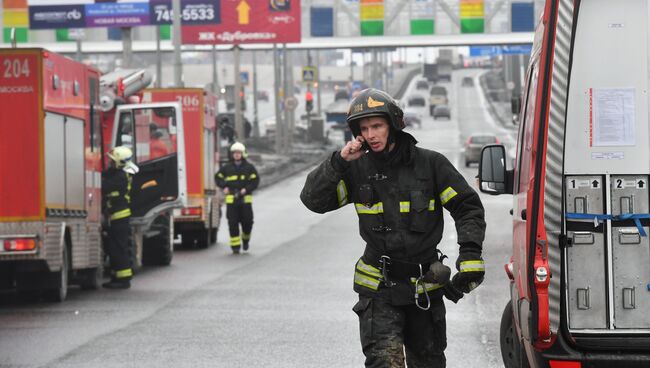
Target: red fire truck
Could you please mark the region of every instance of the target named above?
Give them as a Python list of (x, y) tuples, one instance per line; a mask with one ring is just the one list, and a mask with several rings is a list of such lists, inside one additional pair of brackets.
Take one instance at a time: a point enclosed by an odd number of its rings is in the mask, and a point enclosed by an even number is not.
[[(66, 298), (69, 282), (75, 282), (86, 288), (97, 288), (103, 276), (101, 225), (101, 173), (104, 166), (103, 154), (111, 144), (124, 144), (116, 134), (105, 134), (114, 124), (106, 121), (102, 128), (103, 114), (100, 104), (100, 73), (87, 66), (43, 49), (1, 49), (0, 54), (0, 167), (0, 286), (13, 288), (42, 290), (54, 300), (61, 301)], [(131, 135), (136, 145), (137, 163), (142, 171), (134, 178), (133, 208), (134, 237), (139, 244), (152, 226), (154, 216), (164, 210), (168, 212), (184, 200), (183, 141), (181, 137), (176, 144), (179, 154), (173, 154), (174, 166), (151, 160), (144, 153), (149, 136), (147, 129), (146, 142), (140, 135), (138, 126)], [(123, 105), (116, 108), (116, 120), (128, 114), (141, 122), (146, 115), (183, 133), (179, 103), (161, 105)], [(125, 92), (127, 85), (122, 79), (121, 87)]]
[(516, 161), (513, 170), (506, 170), (504, 146), (489, 146), (483, 149), (479, 174), (481, 191), (492, 194), (513, 194), (513, 229), (512, 256), (505, 268), (509, 280), (511, 299), (505, 307), (501, 324), (501, 348), (505, 367), (563, 368), (650, 367), (650, 194), (648, 188), (650, 172), (650, 136), (648, 88), (648, 71), (650, 48), (647, 37), (650, 7), (647, 1), (597, 1), (547, 0), (542, 17), (536, 31), (522, 99)]
[(217, 97), (213, 94), (202, 89), (194, 88), (178, 88), (174, 89), (148, 89), (143, 92), (143, 103), (175, 101), (182, 105), (184, 126), (185, 150), (188, 204), (183, 208), (176, 208), (173, 214), (175, 235), (180, 235), (183, 245), (204, 248), (215, 242), (220, 221), (221, 211), (220, 207), (221, 199), (220, 193), (217, 189), (214, 178), (219, 161), (219, 149), (218, 128), (216, 122)]

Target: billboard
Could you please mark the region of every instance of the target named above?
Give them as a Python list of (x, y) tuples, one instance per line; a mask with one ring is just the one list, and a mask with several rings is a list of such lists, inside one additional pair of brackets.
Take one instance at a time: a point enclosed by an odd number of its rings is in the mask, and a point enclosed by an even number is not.
[[(94, 1), (82, 0), (28, 0), (29, 14), (29, 25), (31, 29), (81, 28), (92, 27), (127, 27), (151, 25), (163, 25), (172, 23), (172, 9), (171, 0), (146, 0), (112, 1), (98, 0)], [(226, 0), (181, 0), (181, 18), (182, 24), (217, 24), (221, 22), (220, 15), (221, 2)]]
[(193, 25), (183, 25), (182, 30), (182, 43), (187, 44), (234, 44), (257, 43), (292, 43), (301, 41), (301, 19), (300, 0), (220, 0), (220, 21), (211, 24)]

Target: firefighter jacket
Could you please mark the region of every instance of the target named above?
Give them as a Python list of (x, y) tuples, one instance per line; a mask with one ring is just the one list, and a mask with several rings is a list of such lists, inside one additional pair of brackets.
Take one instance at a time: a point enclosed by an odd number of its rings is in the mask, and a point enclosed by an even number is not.
[[(259, 184), (259, 178), (255, 167), (243, 158), (238, 166), (233, 161), (223, 166), (215, 176), (216, 185), (221, 188), (229, 187), (230, 194), (226, 195), (226, 204), (231, 204), (238, 200), (243, 199), (244, 203), (252, 203), (252, 194)], [(242, 188), (246, 188), (246, 193), (243, 198), (240, 198), (238, 194)]]
[(112, 167), (102, 173), (102, 195), (104, 202), (104, 209), (111, 221), (127, 218), (131, 216), (130, 202), (131, 202), (130, 194), (132, 185), (132, 176), (119, 168)]
[[(443, 207), (449, 211), (455, 222), (458, 243), (482, 246), (485, 231), (484, 210), (478, 195), (449, 161), (441, 153), (416, 147), (417, 141), (409, 134), (402, 132), (397, 136), (397, 145), (390, 155), (369, 153), (354, 161), (345, 162), (337, 151), (309, 174), (300, 197), (307, 208), (318, 213), (324, 213), (350, 204), (354, 206), (359, 219), (359, 232), (366, 245), (364, 255), (356, 264), (354, 290), (364, 295), (385, 297), (395, 304), (413, 304), (417, 277), (427, 270), (429, 264), (438, 258), (437, 244), (441, 241), (443, 230)], [(417, 283), (418, 292), (442, 293), (443, 284)], [(387, 276), (380, 260), (383, 256), (390, 257)], [(397, 284), (387, 286), (386, 277)]]

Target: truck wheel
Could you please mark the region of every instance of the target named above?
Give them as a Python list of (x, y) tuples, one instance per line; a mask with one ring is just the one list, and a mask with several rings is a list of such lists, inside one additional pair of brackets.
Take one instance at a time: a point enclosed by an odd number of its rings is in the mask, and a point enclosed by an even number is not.
[(103, 267), (101, 265), (95, 268), (85, 269), (81, 271), (81, 278), (79, 284), (83, 290), (97, 290), (101, 285), (103, 281)]
[(56, 302), (62, 302), (66, 299), (68, 290), (68, 279), (70, 267), (70, 260), (68, 254), (68, 246), (64, 244), (62, 252), (62, 265), (60, 271), (53, 272), (49, 273), (55, 287), (45, 290), (45, 297), (49, 300)]
[(200, 249), (204, 249), (208, 248), (211, 243), (210, 240), (210, 229), (202, 229), (200, 230), (196, 230), (193, 232), (195, 241), (196, 247)]
[(173, 223), (169, 215), (161, 215), (153, 221), (151, 228), (156, 230), (159, 234), (155, 236), (143, 239), (143, 264), (148, 265), (159, 265), (163, 266), (168, 265), (171, 263), (173, 256)]
[(519, 339), (516, 333), (512, 303), (510, 300), (504, 309), (502, 316), (500, 327), (500, 344), (502, 357), (505, 368), (529, 368), (529, 365)]

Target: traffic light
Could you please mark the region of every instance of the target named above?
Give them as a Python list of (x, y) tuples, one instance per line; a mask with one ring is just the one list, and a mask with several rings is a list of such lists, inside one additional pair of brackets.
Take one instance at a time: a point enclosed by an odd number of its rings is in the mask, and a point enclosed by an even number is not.
[(309, 113), (313, 110), (313, 94), (310, 92), (312, 91), (307, 90), (305, 97), (306, 103), (306, 112)]

